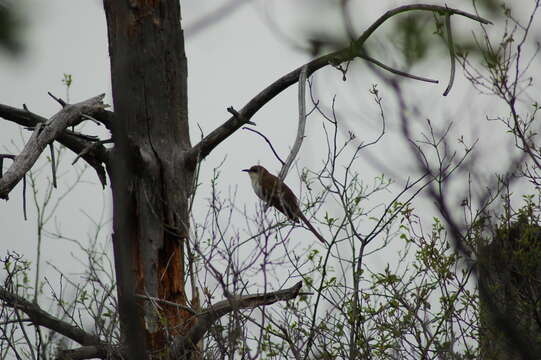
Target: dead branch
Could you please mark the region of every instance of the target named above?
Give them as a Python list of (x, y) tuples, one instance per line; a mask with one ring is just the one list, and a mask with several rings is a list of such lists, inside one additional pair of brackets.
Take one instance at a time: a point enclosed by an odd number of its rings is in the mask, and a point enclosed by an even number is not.
[(56, 101), (62, 106), (60, 107), (66, 107), (64, 106), (68, 105), (63, 99), (59, 98), (58, 98), (55, 96), (50, 92), (48, 92), (48, 95)]
[(197, 315), (198, 319), (194, 325), (185, 336), (178, 337), (173, 344), (172, 349), (173, 358), (179, 356), (193, 347), (200, 341), (216, 320), (225, 315), (233, 311), (243, 309), (249, 309), (264, 305), (269, 305), (279, 301), (286, 301), (297, 297), (302, 286), (302, 280), (290, 288), (268, 293), (242, 296), (232, 296), (209, 307)]
[(59, 137), (66, 128), (79, 120), (82, 114), (93, 114), (104, 108), (103, 99), (106, 94), (102, 94), (79, 103), (71, 105), (67, 105), (50, 119), (48, 121), (37, 123), (33, 133), (20, 154), (15, 158), (13, 163), (0, 180), (0, 198), (8, 200), (8, 194), (23, 177), (26, 173), (34, 164), (47, 145)]
[(271, 149), (271, 150), (277, 159), (284, 167), (285, 163), (280, 157), (269, 139), (262, 133), (254, 129), (246, 127), (243, 127), (244, 131), (245, 130), (251, 131), (261, 136), (267, 143)]
[(118, 347), (112, 347), (108, 345), (102, 344), (104, 345), (96, 345), (84, 346), (74, 349), (59, 350), (55, 359), (58, 360), (74, 360), (93, 359), (97, 358), (102, 359), (126, 359), (119, 351)]
[(455, 54), (452, 33), (450, 15), (448, 14), (445, 18), (445, 23), (447, 35), (447, 45), (449, 50), (449, 54), (451, 63), (450, 77), (448, 85), (443, 94), (443, 96), (447, 96), (452, 88), (455, 76), (456, 66)]
[(297, 135), (293, 146), (290, 153), (287, 158), (285, 163), (280, 171), (278, 176), (280, 180), (284, 181), (291, 166), (301, 147), (302, 143), (304, 139), (306, 120), (306, 101), (305, 96), (306, 92), (307, 68), (308, 67), (304, 66), (301, 71), (299, 75), (298, 88), (298, 103), (299, 115)]
[(93, 335), (74, 325), (70, 324), (51, 315), (47, 312), (41, 309), (38, 305), (27, 300), (7, 290), (3, 287), (0, 287), (0, 298), (5, 306), (19, 310), (25, 313), (35, 325), (44, 327), (60, 334), (82, 345), (101, 345), (103, 344), (97, 336)]
[[(107, 150), (102, 146), (91, 146), (96, 139), (86, 135), (71, 131), (66, 129), (55, 139), (57, 141), (77, 154), (81, 154), (84, 149), (90, 148), (91, 150), (85, 152), (81, 157), (96, 171), (103, 187), (107, 184), (105, 168), (104, 167), (108, 160)], [(0, 104), (0, 117), (28, 128), (33, 129), (40, 123), (45, 123), (47, 119), (31, 112), (23, 104), (23, 110)], [(100, 112), (100, 116), (95, 115), (106, 127), (110, 129), (113, 113), (104, 110)]]
[(361, 58), (375, 65), (384, 69), (385, 70), (397, 75), (404, 77), (409, 78), (420, 81), (437, 84), (440, 82), (434, 79), (429, 78), (411, 74), (401, 70), (395, 69), (373, 58), (364, 52), (357, 55)]
[(298, 81), (300, 73), (306, 66), (307, 77), (322, 68), (329, 65), (333, 66), (337, 66), (342, 63), (350, 61), (358, 57), (368, 59), (367, 53), (364, 48), (364, 44), (373, 32), (381, 26), (388, 19), (398, 14), (410, 11), (426, 11), (435, 12), (445, 16), (456, 15), (463, 16), (484, 24), (492, 24), (491, 22), (481, 17), (456, 9), (443, 6), (423, 4), (412, 4), (398, 7), (392, 10), (388, 11), (379, 18), (356, 40), (349, 46), (326, 55), (317, 58), (283, 76), (264, 89), (247, 103), (238, 113), (238, 115), (231, 117), (220, 126), (214, 130), (191, 149), (187, 155), (195, 161), (199, 161), (205, 158), (217, 146), (223, 141), (248, 122), (254, 114), (258, 111), (267, 103), (284, 90)]

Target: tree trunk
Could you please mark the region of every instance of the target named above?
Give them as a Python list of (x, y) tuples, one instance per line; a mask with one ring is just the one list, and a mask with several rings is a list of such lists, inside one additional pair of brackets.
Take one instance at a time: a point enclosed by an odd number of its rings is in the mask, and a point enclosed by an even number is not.
[[(119, 308), (122, 332), (126, 342), (137, 341), (138, 355), (145, 350), (152, 352), (163, 351), (165, 344), (165, 327), (172, 336), (183, 333), (189, 326), (187, 320), (189, 313), (161, 304), (157, 307), (142, 299), (133, 300), (132, 290), (139, 294), (157, 297), (180, 304), (186, 304), (184, 255), (183, 246), (189, 231), (188, 201), (192, 190), (195, 162), (186, 160), (185, 155), (190, 146), (187, 112), (187, 65), (180, 19), (179, 0), (104, 0), (108, 31), (113, 100), (115, 115), (113, 134), (116, 147), (111, 168), (114, 212), (114, 248), (119, 297)], [(142, 343), (143, 331), (146, 344)]]

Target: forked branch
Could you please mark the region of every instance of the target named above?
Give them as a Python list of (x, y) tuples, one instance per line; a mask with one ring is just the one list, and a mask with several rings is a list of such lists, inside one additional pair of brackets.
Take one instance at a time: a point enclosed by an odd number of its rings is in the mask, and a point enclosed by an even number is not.
[(104, 109), (103, 99), (106, 94), (102, 94), (76, 104), (71, 105), (67, 105), (56, 114), (49, 120), (37, 123), (32, 135), (25, 145), (21, 153), (17, 155), (10, 167), (0, 179), (0, 198), (4, 199), (8, 199), (9, 193), (34, 164), (47, 145), (61, 136), (65, 129), (80, 120), (82, 114), (91, 115)]
[[(77, 154), (89, 164), (96, 171), (102, 185), (104, 186), (107, 184), (106, 175), (104, 164), (108, 162), (107, 150), (101, 145), (92, 146), (96, 138), (65, 129), (55, 140)], [(24, 105), (24, 109), (20, 109), (5, 105), (0, 104), (0, 117), (25, 127), (33, 129), (40, 123), (45, 123), (47, 119), (29, 111)], [(110, 128), (113, 116), (112, 112), (103, 110), (101, 116), (96, 116), (106, 127)], [(83, 154), (83, 150), (91, 148)]]
[(173, 356), (178, 356), (191, 349), (200, 341), (216, 320), (229, 313), (237, 310), (253, 308), (264, 305), (269, 305), (279, 301), (286, 301), (297, 297), (302, 286), (302, 280), (290, 288), (282, 290), (262, 294), (239, 296), (233, 296), (226, 300), (221, 301), (211, 306), (198, 315), (196, 323), (192, 326), (187, 334), (176, 339), (172, 349)]
[(356, 40), (351, 45), (339, 50), (317, 58), (283, 76), (267, 87), (253, 98), (238, 112), (239, 116), (233, 116), (226, 121), (204, 138), (190, 150), (189, 157), (193, 159), (202, 160), (217, 146), (249, 121), (256, 112), (260, 110), (263, 106), (280, 93), (298, 81), (300, 72), (306, 67), (307, 77), (325, 66), (336, 66), (342, 63), (353, 60), (358, 57), (371, 61), (364, 48), (364, 44), (371, 34), (390, 18), (401, 13), (412, 11), (426, 11), (435, 12), (445, 16), (458, 15), (463, 16), (484, 24), (491, 24), (491, 22), (479, 16), (456, 9), (443, 6), (424, 4), (413, 4), (398, 7), (392, 10), (388, 11), (378, 19)]
[(31, 302), (7, 290), (3, 287), (0, 287), (0, 298), (4, 306), (10, 307), (23, 312), (29, 317), (33, 324), (47, 328), (56, 332), (82, 345), (98, 345), (102, 344), (101, 340), (96, 336), (87, 332), (80, 328), (57, 318), (40, 308), (37, 304)]

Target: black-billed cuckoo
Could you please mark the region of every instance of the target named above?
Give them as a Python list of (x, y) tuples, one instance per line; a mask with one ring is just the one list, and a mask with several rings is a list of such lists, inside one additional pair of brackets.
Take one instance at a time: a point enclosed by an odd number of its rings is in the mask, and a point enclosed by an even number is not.
[(277, 177), (268, 172), (263, 166), (255, 165), (250, 168), (242, 170), (249, 174), (253, 188), (257, 196), (261, 199), (268, 205), (274, 207), (288, 217), (292, 221), (297, 223), (301, 219), (309, 229), (322, 243), (326, 244), (326, 241), (310, 223), (302, 213), (299, 207), (299, 203), (297, 198), (289, 187)]

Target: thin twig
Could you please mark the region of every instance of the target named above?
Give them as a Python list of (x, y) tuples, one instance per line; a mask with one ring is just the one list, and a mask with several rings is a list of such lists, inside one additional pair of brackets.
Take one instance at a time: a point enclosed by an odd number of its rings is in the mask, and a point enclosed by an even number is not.
[(0, 285), (0, 298), (5, 306), (24, 313), (31, 319), (34, 325), (44, 327), (60, 334), (82, 345), (98, 345), (103, 343), (98, 336), (86, 331), (79, 327), (54, 316), (37, 305), (25, 299), (21, 296), (10, 291), (6, 288)]
[(267, 142), (276, 158), (279, 160), (283, 167), (285, 164), (285, 163), (280, 157), (274, 148), (272, 144), (268, 138), (262, 133), (254, 129), (249, 128), (247, 127), (243, 127), (244, 130), (248, 130), (258, 134), (259, 135), (264, 138), (265, 141)]
[[(93, 114), (104, 108), (103, 100), (104, 94), (102, 94), (76, 104), (66, 106), (56, 114), (49, 119), (45, 125), (41, 122), (37, 123), (34, 131), (31, 136), (27, 141), (21, 153), (14, 159), (13, 163), (0, 180), (0, 198), (7, 199), (9, 193), (22, 178), (27, 171), (32, 167), (43, 151), (49, 144), (57, 138), (63, 135), (64, 129), (77, 121), (80, 117), (81, 113)], [(105, 176), (103, 173), (103, 185), (105, 182)]]
[(247, 121), (243, 118), (241, 114), (231, 106), (227, 108), (227, 111), (230, 113), (239, 120), (247, 124), (251, 124), (250, 125), (256, 126), (257, 124), (249, 120)]
[(364, 51), (358, 55), (359, 57), (372, 63), (394, 74), (413, 79), (426, 82), (433, 83), (439, 83), (439, 81), (437, 80), (419, 76), (415, 75), (396, 69), (393, 68), (373, 58), (368, 55)]
[(449, 93), (453, 85), (455, 76), (455, 62), (456, 64), (454, 46), (453, 42), (451, 26), (451, 20), (450, 22), (451, 15), (447, 14), (445, 18), (445, 22), (447, 34), (447, 38), (448, 42), (447, 43), (449, 51), (450, 58), (451, 64), (450, 79), (447, 87), (442, 96), (447, 96)]
[(192, 309), (188, 307), (174, 302), (159, 298), (150, 296), (149, 295), (135, 294), (135, 297), (138, 298), (149, 301), (166, 304), (167, 305), (173, 306), (191, 313), (193, 315), (197, 315), (197, 313)]
[(48, 95), (54, 99), (56, 101), (63, 107), (64, 107), (68, 104), (65, 101), (60, 98), (55, 97), (51, 92), (48, 92)]
[(26, 222), (27, 218), (27, 209), (26, 194), (27, 182), (26, 177), (26, 173), (23, 177), (23, 187), (22, 191), (23, 203), (23, 213), (24, 219)]
[(76, 157), (73, 161), (72, 164), (73, 165), (83, 156), (85, 155), (91, 150), (99, 145), (102, 145), (108, 143), (113, 143), (113, 141), (112, 139), (108, 139), (106, 140), (102, 140), (91, 143), (86, 146)]
[(52, 180), (53, 187), (56, 188), (57, 188), (57, 183), (56, 170), (55, 161), (54, 146), (52, 142), (50, 144), (49, 142), (49, 147), (51, 160)]

